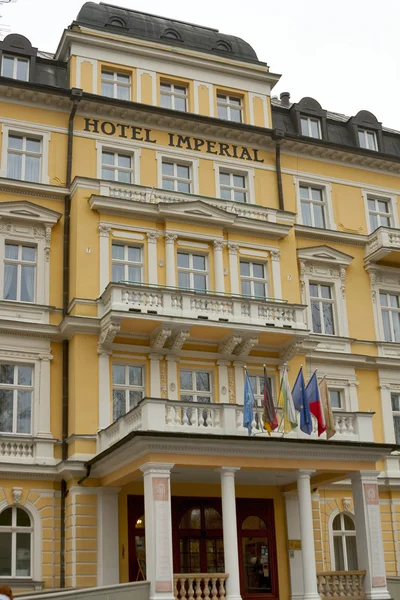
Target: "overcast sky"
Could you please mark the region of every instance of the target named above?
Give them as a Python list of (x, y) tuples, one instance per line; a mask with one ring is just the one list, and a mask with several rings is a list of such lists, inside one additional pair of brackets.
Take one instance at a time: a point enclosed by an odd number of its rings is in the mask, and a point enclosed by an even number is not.
[[(324, 109), (354, 115), (361, 109), (371, 110), (385, 126), (400, 130), (400, 107), (399, 46), (400, 0), (274, 0), (120, 0), (110, 0), (113, 4), (217, 28), (222, 32), (242, 37), (254, 47), (260, 60), (267, 62), (272, 72), (282, 74), (282, 78), (273, 91), (273, 96), (288, 90), (294, 102), (305, 96), (311, 96), (318, 100)], [(77, 15), (84, 0), (17, 0), (15, 4), (0, 5), (0, 24), (28, 37), (34, 46), (42, 50), (54, 52), (63, 31)]]

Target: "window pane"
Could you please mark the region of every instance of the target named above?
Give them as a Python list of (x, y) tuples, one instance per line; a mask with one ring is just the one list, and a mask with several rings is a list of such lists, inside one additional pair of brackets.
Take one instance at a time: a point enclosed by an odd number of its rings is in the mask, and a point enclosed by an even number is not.
[(126, 413), (126, 399), (125, 390), (113, 389), (113, 421), (115, 421)]
[(0, 364), (0, 383), (3, 384), (13, 384), (14, 382), (14, 366), (12, 365), (4, 364)]
[(0, 576), (11, 576), (12, 550), (12, 533), (1, 532), (0, 535)]
[(8, 147), (14, 149), (22, 150), (23, 148), (23, 137), (19, 136), (9, 135), (8, 142)]
[(3, 56), (2, 65), (2, 75), (5, 77), (13, 78), (13, 76), (14, 58), (12, 57)]
[(345, 570), (344, 558), (343, 551), (342, 539), (340, 535), (338, 535), (333, 537), (334, 543), (335, 565), (335, 569), (341, 571)]
[(241, 122), (241, 111), (240, 109), (236, 109), (231, 107), (230, 111), (231, 117), (231, 121), (236, 122)]
[(116, 78), (118, 82), (121, 82), (126, 84), (130, 84), (130, 76), (125, 74), (117, 73), (117, 77)]
[(113, 384), (124, 385), (125, 383), (125, 369), (124, 365), (115, 365), (115, 363), (112, 367), (112, 378)]
[(178, 275), (178, 286), (179, 288), (190, 289), (190, 277), (189, 273), (179, 272)]
[(249, 376), (250, 383), (253, 394), (256, 394), (257, 392), (257, 377), (255, 376)]
[(369, 132), (367, 132), (368, 148), (374, 150), (376, 149), (375, 135), (373, 133)]
[(182, 165), (177, 165), (177, 175), (180, 179), (181, 178), (189, 179), (190, 174), (190, 170), (188, 166)]
[(358, 568), (357, 552), (356, 545), (356, 536), (346, 536), (347, 563), (347, 570), (357, 570)]
[(400, 442), (400, 417), (395, 416), (393, 419), (394, 423), (394, 428), (395, 434), (396, 444), (399, 444)]
[(310, 296), (314, 297), (318, 297), (318, 286), (315, 284), (310, 284)]
[(388, 203), (385, 201), (379, 200), (378, 203), (378, 210), (381, 212), (389, 213), (388, 207)]
[(320, 286), (321, 292), (321, 297), (326, 299), (330, 299), (331, 297), (331, 290), (329, 286), (322, 285)]
[(112, 258), (114, 259), (123, 260), (124, 258), (124, 246), (119, 244), (112, 244)]
[(173, 176), (174, 174), (174, 166), (172, 163), (164, 162), (163, 160), (162, 165), (162, 173), (165, 175)]
[(114, 165), (114, 154), (112, 153), (103, 151), (102, 154), (102, 164), (105, 165)]
[(304, 118), (301, 118), (301, 134), (305, 136), (308, 136), (308, 119)]
[(380, 294), (380, 302), (381, 306), (388, 306), (387, 297), (387, 295), (385, 294)]
[(22, 260), (24, 261), (31, 262), (35, 262), (36, 258), (36, 249), (32, 247), (27, 246), (23, 246), (22, 249)]
[(103, 71), (102, 72), (102, 79), (108, 79), (113, 80), (114, 75), (113, 72)]
[(25, 173), (25, 180), (35, 182), (39, 182), (40, 178), (40, 157), (26, 156)]
[(228, 118), (227, 108), (224, 106), (222, 106), (218, 105), (218, 118), (224, 119), (227, 120)]
[(103, 82), (102, 85), (102, 95), (106, 96), (107, 97), (113, 97), (114, 95), (114, 87), (112, 83), (107, 83)]
[(313, 188), (311, 190), (311, 198), (315, 201), (323, 202), (322, 201), (322, 191), (321, 189)]
[(142, 368), (137, 366), (130, 366), (129, 369), (129, 385), (138, 386), (142, 386)]
[(125, 279), (125, 274), (124, 265), (114, 264), (112, 266), (112, 281), (115, 282), (124, 281)]
[(325, 226), (324, 211), (323, 205), (318, 205), (314, 204), (313, 206), (314, 212), (314, 216), (315, 226), (320, 228), (324, 228)]
[(240, 274), (243, 276), (250, 276), (250, 263), (242, 261), (240, 261)]
[(368, 206), (369, 210), (376, 210), (376, 203), (375, 199), (368, 199)]
[(16, 533), (16, 577), (26, 577), (30, 576), (31, 550), (31, 537), (30, 533)]
[(30, 518), (26, 511), (22, 509), (17, 507), (16, 510), (16, 523), (18, 527), (30, 527), (31, 523)]
[(221, 188), (220, 193), (220, 195), (221, 199), (231, 200), (231, 190), (225, 188)]
[(246, 193), (235, 190), (234, 193), (234, 201), (239, 202), (246, 202)]
[(325, 329), (325, 334), (331, 335), (335, 335), (334, 334), (333, 309), (331, 304), (328, 304), (324, 303), (323, 306), (324, 325)]
[(12, 179), (22, 179), (22, 155), (13, 154), (13, 153), (8, 152), (7, 172), (7, 176)]
[(21, 301), (30, 302), (34, 302), (35, 278), (35, 267), (27, 266), (21, 266)]
[(122, 167), (123, 168), (131, 168), (131, 156), (127, 155), (118, 154), (118, 166)]
[(355, 530), (355, 524), (352, 518), (348, 515), (347, 514), (343, 514), (344, 529), (346, 530), (353, 531)]
[(162, 182), (162, 188), (166, 190), (170, 190), (173, 191), (174, 189), (174, 180), (163, 179)]
[(131, 262), (141, 262), (141, 248), (135, 247), (128, 247), (128, 260)]
[(400, 411), (400, 396), (397, 394), (391, 394), (391, 398), (392, 410), (395, 411)]
[(198, 255), (193, 255), (193, 268), (197, 270), (202, 270), (204, 271), (206, 267), (206, 260), (204, 256)]
[(118, 171), (118, 181), (121, 183), (128, 183), (128, 184), (132, 182), (132, 173), (129, 171)]
[(26, 143), (26, 148), (28, 152), (31, 152), (40, 153), (41, 145), (41, 144), (40, 140), (32, 138), (27, 138)]
[(210, 374), (205, 372), (197, 372), (196, 375), (196, 389), (199, 391), (209, 391), (211, 390), (210, 385)]
[(102, 178), (109, 181), (114, 181), (115, 177), (115, 171), (113, 170), (103, 168), (102, 171)]
[(6, 432), (11, 433), (13, 428), (13, 390), (8, 390), (0, 389), (0, 432)]
[(10, 507), (4, 510), (0, 515), (0, 527), (7, 526), (11, 526), (12, 524), (12, 508)]
[(23, 366), (19, 365), (21, 366), (18, 366), (18, 385), (31, 386), (32, 384), (32, 367)]
[(120, 99), (129, 101), (130, 99), (130, 87), (121, 86), (117, 86), (117, 98)]
[(366, 147), (365, 140), (365, 133), (362, 129), (361, 131), (358, 131), (358, 133), (359, 143), (361, 148), (365, 148)]
[(139, 402), (141, 401), (143, 396), (142, 391), (134, 390), (130, 390), (129, 393), (129, 408), (130, 410), (136, 407)]
[(141, 282), (142, 278), (142, 271), (140, 267), (128, 267), (128, 281), (131, 282)]
[(245, 188), (245, 176), (233, 175), (233, 184), (236, 188), (237, 187)]
[(311, 302), (312, 322), (312, 329), (314, 333), (320, 333), (322, 332), (321, 325), (321, 318), (319, 306), (319, 303), (313, 302)]
[(192, 372), (183, 370), (181, 370), (180, 373), (180, 385), (181, 389), (192, 390), (193, 388), (193, 383)]
[(206, 276), (204, 275), (194, 275), (194, 289), (197, 290), (202, 291), (206, 291), (207, 288), (206, 283)]
[(380, 225), (383, 226), (390, 227), (390, 219), (389, 217), (380, 215)]
[(311, 207), (310, 203), (308, 202), (301, 202), (302, 220), (304, 225), (308, 226), (312, 226)]
[(374, 231), (378, 228), (379, 224), (378, 222), (378, 218), (376, 214), (370, 214), (370, 222), (371, 230)]
[(170, 95), (162, 94), (161, 92), (160, 99), (160, 106), (166, 108), (172, 108), (172, 98)]
[(393, 341), (392, 338), (391, 330), (390, 325), (390, 321), (389, 312), (387, 311), (382, 311), (382, 317), (384, 332), (384, 337), (387, 342)]
[(175, 98), (175, 109), (181, 111), (185, 112), (186, 110), (186, 101), (184, 98), (176, 97)]
[(320, 136), (319, 129), (319, 125), (318, 121), (312, 119), (310, 120), (311, 130), (311, 136), (315, 138), (319, 138)]
[(242, 295), (249, 296), (251, 295), (251, 285), (250, 281), (246, 281), (242, 280)]
[(5, 246), (5, 257), (9, 259), (17, 260), (18, 258), (18, 245), (15, 245), (6, 243)]
[(308, 199), (309, 197), (309, 189), (308, 187), (300, 186), (300, 197), (303, 198)]
[(17, 419), (17, 432), (23, 434), (27, 434), (31, 433), (31, 392), (25, 391), (19, 391), (18, 394)]
[(28, 79), (28, 65), (29, 65), (28, 61), (22, 60), (18, 60), (17, 65), (17, 79), (27, 81)]
[(253, 262), (253, 273), (254, 277), (260, 278), (264, 278), (264, 266), (261, 264), (254, 264)]
[(393, 323), (394, 337), (394, 341), (399, 343), (400, 339), (400, 313), (395, 312), (393, 313), (392, 314)]
[(222, 172), (220, 172), (220, 184), (225, 186), (229, 186), (230, 184), (230, 174)]
[(329, 392), (331, 407), (334, 408), (341, 408), (341, 394), (339, 390), (330, 390)]
[(189, 268), (189, 254), (182, 253), (178, 252), (177, 257), (178, 267), (183, 268)]
[(399, 308), (399, 297), (395, 295), (391, 294), (389, 296), (389, 302), (391, 307), (395, 308)]
[(17, 265), (4, 264), (4, 289), (3, 291), (4, 295), (4, 299), (11, 300), (17, 300), (17, 279), (18, 269)]
[(254, 295), (257, 297), (264, 298), (265, 296), (265, 286), (264, 284), (255, 282), (254, 285)]
[(182, 182), (183, 181), (178, 181), (177, 184), (177, 191), (184, 193), (189, 193), (191, 192), (190, 187), (190, 183)]

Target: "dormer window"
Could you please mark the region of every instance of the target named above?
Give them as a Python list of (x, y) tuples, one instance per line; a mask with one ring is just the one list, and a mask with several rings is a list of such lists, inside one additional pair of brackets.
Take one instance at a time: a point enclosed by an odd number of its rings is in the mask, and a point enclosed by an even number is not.
[(374, 131), (369, 130), (365, 129), (358, 129), (358, 138), (360, 147), (363, 148), (374, 151), (378, 151), (376, 135)]
[(2, 60), (2, 68), (1, 72), (2, 76), (18, 80), (27, 81), (29, 80), (29, 60), (25, 58), (18, 57), (10, 55), (3, 55)]
[(301, 134), (304, 136), (320, 139), (322, 138), (321, 131), (321, 126), (320, 119), (305, 116), (301, 116), (300, 120), (301, 126)]
[(161, 37), (164, 38), (171, 39), (177, 41), (182, 41), (181, 35), (176, 30), (172, 29), (168, 29), (164, 31)]
[(220, 51), (227, 52), (232, 52), (232, 48), (231, 48), (230, 44), (224, 41), (218, 41), (216, 44), (215, 49)]

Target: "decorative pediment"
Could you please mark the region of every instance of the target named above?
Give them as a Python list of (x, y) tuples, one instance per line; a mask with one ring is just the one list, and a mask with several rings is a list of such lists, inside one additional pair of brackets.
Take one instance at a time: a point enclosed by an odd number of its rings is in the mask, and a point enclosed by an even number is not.
[(58, 222), (62, 215), (61, 213), (48, 209), (28, 201), (19, 201), (15, 202), (10, 202), (0, 203), (0, 221), (27, 221), (31, 223), (36, 222), (51, 227)]
[(296, 251), (300, 262), (308, 262), (321, 263), (346, 267), (350, 264), (354, 257), (330, 247), (326, 245), (320, 245), (320, 246), (301, 248)]
[(162, 203), (158, 204), (159, 214), (168, 214), (169, 217), (180, 219), (190, 218), (191, 221), (195, 220), (211, 222), (225, 224), (233, 223), (235, 216), (230, 214), (225, 211), (200, 200), (195, 200), (190, 202)]

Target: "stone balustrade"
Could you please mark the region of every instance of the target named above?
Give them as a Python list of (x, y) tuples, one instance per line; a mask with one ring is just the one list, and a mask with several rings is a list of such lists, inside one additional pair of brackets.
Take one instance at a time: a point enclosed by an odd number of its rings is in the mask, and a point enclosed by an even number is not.
[(243, 296), (231, 296), (211, 292), (207, 293), (138, 283), (110, 283), (102, 296), (102, 303), (100, 312), (104, 314), (110, 310), (150, 314), (155, 314), (160, 316), (199, 319), (213, 321), (256, 325), (260, 326), (271, 325), (278, 327), (306, 330), (305, 311), (306, 307), (302, 305), (290, 304), (278, 300), (254, 299)]
[[(98, 433), (97, 444), (97, 452), (102, 452), (133, 431), (148, 431), (203, 434), (214, 435), (227, 435), (248, 436), (248, 431), (243, 425), (243, 407), (234, 404), (206, 403), (195, 403), (155, 398), (144, 398), (137, 406), (109, 426)], [(374, 413), (355, 412), (351, 413), (341, 411), (334, 414), (337, 431), (333, 439), (337, 441), (350, 441), (373, 442), (372, 418)], [(252, 425), (252, 433), (260, 437), (268, 437), (268, 433), (262, 429), (262, 407), (256, 407), (254, 411), (254, 417)], [(297, 428), (284, 436), (288, 438), (309, 438), (318, 439), (316, 422), (314, 422), (313, 432), (310, 437)], [(282, 437), (282, 431), (272, 432), (272, 437)], [(282, 414), (278, 410), (279, 420)], [(326, 439), (325, 433), (320, 439)]]
[(225, 582), (228, 576), (226, 573), (197, 573), (195, 574), (174, 574), (174, 594), (176, 600), (224, 600), (225, 596)]
[(365, 600), (364, 583), (365, 571), (328, 571), (317, 574), (318, 588), (318, 592), (322, 599), (339, 598), (349, 597), (355, 600)]
[(400, 230), (388, 227), (380, 227), (368, 236), (368, 240), (365, 247), (365, 260), (375, 262), (382, 259), (393, 251), (400, 251)]
[(0, 462), (18, 461), (23, 460), (23, 462), (29, 461), (33, 462), (34, 458), (35, 443), (33, 441), (19, 438), (2, 438), (0, 441)]

